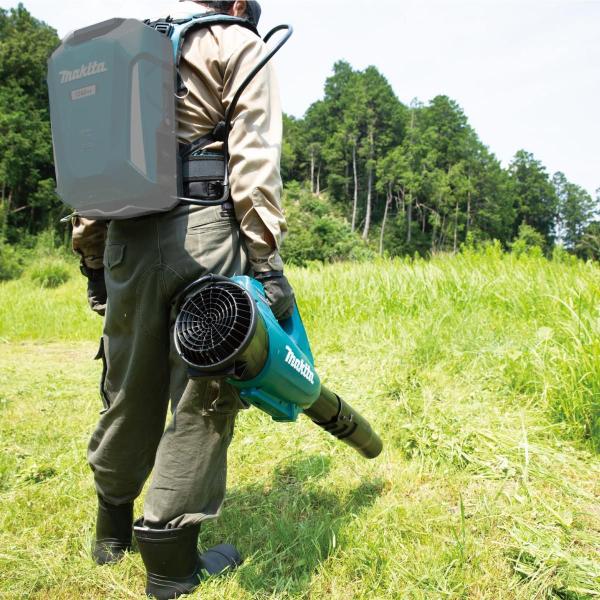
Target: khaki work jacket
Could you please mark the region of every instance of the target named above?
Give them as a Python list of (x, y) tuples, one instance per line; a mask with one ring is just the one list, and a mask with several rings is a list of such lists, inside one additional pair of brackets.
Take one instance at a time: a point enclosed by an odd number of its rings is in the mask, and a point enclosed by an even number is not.
[[(287, 229), (280, 202), (282, 189), (280, 166), (282, 135), (282, 117), (278, 86), (273, 67), (269, 62), (258, 74), (242, 94), (232, 118), (232, 124), (229, 140), (229, 162), (231, 193), (236, 216), (246, 243), (251, 264), (256, 272), (283, 268), (278, 251)], [(246, 28), (235, 25), (215, 25), (195, 31), (186, 39), (179, 68), (181, 76), (187, 90), (177, 103), (178, 137), (181, 142), (189, 143), (211, 132), (216, 124), (222, 119), (237, 90), (248, 74), (266, 53), (265, 45), (260, 38)], [(188, 14), (197, 14), (206, 10), (195, 2), (184, 1), (173, 4), (168, 12), (163, 12), (162, 17), (169, 15), (175, 18)], [(80, 219), (79, 231), (74, 237), (74, 248), (86, 257), (85, 239), (88, 220)], [(95, 249), (88, 254), (97, 256), (99, 250)], [(94, 269), (97, 265), (87, 264)]]

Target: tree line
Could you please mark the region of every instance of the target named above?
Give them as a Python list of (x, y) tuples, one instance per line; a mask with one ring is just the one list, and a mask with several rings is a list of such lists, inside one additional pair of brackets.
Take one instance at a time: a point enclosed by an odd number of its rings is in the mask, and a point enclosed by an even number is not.
[[(334, 217), (345, 216), (350, 230), (360, 235), (373, 249), (395, 255), (457, 250), (462, 244), (497, 239), (507, 248), (518, 236), (539, 239), (547, 251), (558, 241), (571, 251), (585, 257), (600, 257), (600, 224), (597, 213), (597, 201), (559, 172), (551, 176), (532, 154), (520, 149), (506, 170), (478, 137), (458, 104), (446, 96), (437, 96), (426, 105), (415, 101), (408, 106), (400, 102), (386, 78), (373, 66), (361, 71), (340, 60), (325, 83), (324, 97), (312, 104), (301, 119), (284, 115), (282, 174), (287, 187), (294, 181), (324, 199), (330, 200)], [(0, 10), (0, 241), (15, 243), (56, 226), (59, 218), (68, 212), (56, 195), (46, 80), (47, 59), (60, 42), (55, 30), (34, 18), (21, 4), (16, 9)]]
[(33, 18), (23, 5), (9, 11), (0, 9), (0, 237), (12, 242), (19, 242), (24, 235), (37, 233), (55, 225), (61, 214), (66, 213), (54, 191), (55, 187), (52, 145), (46, 80), (47, 60), (60, 41), (55, 30)]
[(480, 140), (458, 104), (446, 96), (436, 96), (427, 105), (414, 101), (408, 106), (401, 103), (385, 78), (373, 65), (360, 72), (346, 62), (340, 61), (334, 65), (333, 73), (325, 83), (324, 97), (311, 105), (302, 119), (286, 117), (284, 123), (284, 147), (282, 168), (285, 179), (303, 181), (316, 195), (326, 191), (332, 200), (343, 208), (352, 228), (383, 252), (394, 254), (426, 254), (438, 251), (456, 251), (461, 244), (497, 239), (507, 248), (518, 236), (538, 237), (547, 251), (558, 241), (567, 249), (585, 256), (589, 256), (599, 229), (597, 207), (598, 201), (559, 172), (550, 176), (541, 162), (526, 150), (519, 150), (506, 170)]

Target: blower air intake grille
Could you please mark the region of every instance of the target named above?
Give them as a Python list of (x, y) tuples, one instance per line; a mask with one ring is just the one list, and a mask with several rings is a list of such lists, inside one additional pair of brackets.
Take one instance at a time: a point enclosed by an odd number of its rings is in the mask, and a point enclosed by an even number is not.
[(184, 360), (193, 367), (206, 371), (212, 371), (228, 366), (248, 343), (254, 331), (256, 318), (254, 303), (243, 288), (229, 281), (216, 278), (187, 293), (175, 323), (175, 338), (177, 349)]

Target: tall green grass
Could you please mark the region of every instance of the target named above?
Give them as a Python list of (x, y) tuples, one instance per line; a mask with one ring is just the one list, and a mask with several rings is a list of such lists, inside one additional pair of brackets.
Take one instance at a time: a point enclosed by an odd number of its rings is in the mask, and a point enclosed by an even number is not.
[[(317, 270), (295, 271), (292, 275), (304, 313), (318, 345), (323, 338), (329, 341), (321, 351), (328, 353), (350, 347), (371, 346), (375, 335), (379, 344), (380, 377), (393, 378), (398, 366), (418, 368), (443, 364), (451, 372), (471, 372), (471, 376), (494, 388), (504, 398), (549, 410), (556, 418), (565, 422), (573, 433), (600, 448), (600, 270), (596, 264), (552, 262), (540, 257), (515, 257), (491, 248), (485, 253), (469, 252), (455, 257), (442, 255), (429, 260), (400, 260), (354, 265), (340, 264)], [(325, 325), (328, 335), (320, 336)]]
[[(206, 599), (477, 599), (591, 599), (600, 597), (600, 485), (598, 367), (599, 270), (594, 264), (551, 262), (539, 257), (503, 255), (493, 247), (484, 252), (435, 257), (429, 261), (398, 260), (289, 270), (323, 381), (366, 415), (384, 438), (384, 454), (375, 461), (366, 461), (303, 419), (296, 424), (275, 424), (255, 408), (240, 414), (230, 456), (229, 494), (222, 518), (202, 529), (202, 545), (233, 540), (248, 560), (235, 575), (204, 583), (195, 597)], [(100, 407), (96, 389), (99, 366), (91, 361), (101, 324), (85, 305), (85, 285), (74, 275), (59, 288), (42, 290), (27, 278), (0, 286), (0, 596), (10, 598), (135, 598), (143, 593), (143, 569), (138, 554), (131, 554), (117, 567), (98, 569), (88, 556), (94, 518), (94, 489), (85, 461), (85, 448)]]
[[(308, 269), (289, 269), (305, 319), (313, 331), (313, 343), (318, 346), (325, 340), (324, 354), (361, 344), (370, 345), (374, 332), (385, 350), (380, 353), (380, 369), (393, 376), (399, 353), (414, 367), (445, 362), (452, 370), (473, 368), (473, 377), (483, 378), (504, 396), (534, 404), (567, 424), (571, 432), (600, 450), (600, 269), (594, 263), (548, 261), (540, 256), (510, 255), (492, 247), (483, 252), (466, 252), (457, 256), (440, 255), (428, 261), (408, 259), (359, 264), (340, 264)], [(41, 289), (40, 277), (27, 277), (0, 285), (0, 340), (94, 340), (100, 335), (101, 322), (85, 305), (85, 280), (78, 274), (73, 260), (69, 273), (63, 260), (59, 265), (62, 278), (68, 282), (53, 289)]]
[(53, 287), (43, 286), (44, 281), (54, 272), (51, 267), (50, 272), (36, 262), (32, 263), (21, 278), (0, 284), (0, 342), (26, 340), (51, 341), (67, 340), (79, 341), (96, 339), (100, 336), (102, 325), (101, 320), (88, 308), (86, 300), (86, 283), (84, 278), (79, 272), (75, 258), (71, 261), (55, 259), (49, 265), (59, 264), (59, 283)]

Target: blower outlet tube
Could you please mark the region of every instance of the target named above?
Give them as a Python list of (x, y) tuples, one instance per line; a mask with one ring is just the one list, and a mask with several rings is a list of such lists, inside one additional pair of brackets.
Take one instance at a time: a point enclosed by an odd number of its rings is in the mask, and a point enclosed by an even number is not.
[(319, 398), (308, 408), (303, 411), (314, 423), (341, 441), (353, 448), (366, 458), (370, 459), (378, 457), (382, 450), (382, 441), (372, 428), (368, 421), (336, 394), (323, 385)]

